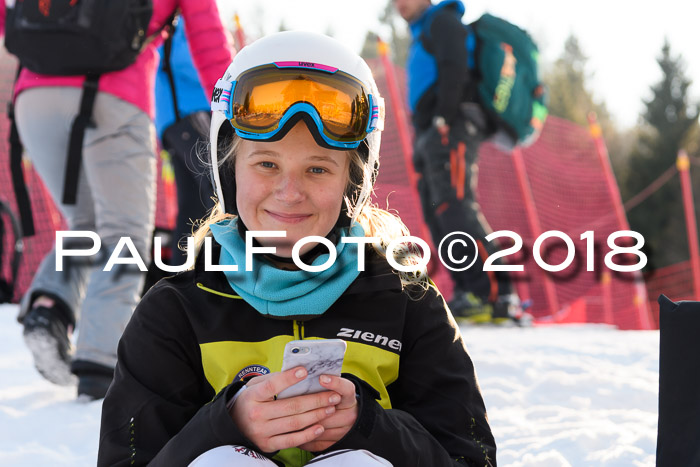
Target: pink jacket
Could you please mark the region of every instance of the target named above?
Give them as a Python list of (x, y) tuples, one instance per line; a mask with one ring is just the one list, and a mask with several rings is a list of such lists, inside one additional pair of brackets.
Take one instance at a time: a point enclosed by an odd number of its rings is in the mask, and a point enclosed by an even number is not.
[[(149, 36), (155, 33), (165, 25), (175, 8), (179, 7), (185, 20), (186, 31), (194, 62), (204, 89), (210, 96), (217, 80), (223, 75), (233, 56), (233, 50), (229, 34), (222, 25), (215, 0), (154, 0), (154, 11), (147, 32)], [(139, 56), (135, 63), (123, 70), (108, 73), (101, 76), (99, 83), (99, 90), (111, 94), (135, 105), (143, 110), (153, 119), (154, 113), (154, 86), (159, 57), (156, 49), (163, 42), (163, 32), (157, 39), (151, 42)], [(15, 96), (26, 89), (43, 86), (68, 86), (81, 87), (84, 80), (83, 76), (53, 76), (41, 75), (24, 68), (15, 87)], [(4, 35), (5, 11), (5, 2), (0, 0), (0, 30)]]

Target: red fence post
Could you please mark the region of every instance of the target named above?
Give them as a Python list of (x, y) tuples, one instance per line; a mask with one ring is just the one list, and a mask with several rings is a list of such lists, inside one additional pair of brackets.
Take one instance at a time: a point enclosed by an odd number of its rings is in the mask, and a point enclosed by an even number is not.
[(687, 239), (689, 248), (693, 282), (693, 298), (697, 301), (700, 297), (700, 253), (698, 249), (698, 236), (692, 189), (689, 171), (690, 163), (688, 156), (684, 150), (680, 150), (677, 159), (677, 166), (680, 176), (687, 232)]
[[(618, 225), (621, 230), (630, 230), (629, 224), (627, 220), (618, 186), (611, 166), (609, 156), (605, 142), (602, 136), (602, 131), (600, 126), (597, 122), (596, 115), (593, 111), (588, 114), (589, 130), (594, 143), (605, 178), (610, 198), (613, 203)], [(647, 330), (652, 328), (651, 312), (648, 301), (647, 293), (640, 270), (634, 273), (635, 288), (636, 294), (634, 298), (638, 313), (641, 328)]]
[[(422, 205), (417, 192), (417, 176), (412, 162), (413, 151), (410, 131), (406, 109), (399, 87), (395, 68), (391, 60), (389, 50), (389, 45), (378, 37), (377, 42), (378, 50), (384, 70), (389, 94), (389, 102), (395, 119), (400, 141), (401, 150), (410, 187), (409, 191), (414, 198), (416, 207)], [(419, 223), (420, 232), (419, 237), (430, 243), (431, 236), (424, 221)], [(435, 273), (435, 262), (431, 261), (427, 271), (431, 275)], [(437, 242), (440, 239), (432, 239)]]
[(399, 88), (395, 68), (391, 60), (389, 52), (389, 45), (378, 37), (378, 50), (385, 73), (392, 112), (396, 121), (402, 153), (409, 177), (412, 189), (416, 190), (416, 175), (413, 169), (412, 156), (412, 148), (409, 124), (407, 120), (406, 109)]
[(612, 307), (612, 303), (611, 284), (612, 278), (610, 272), (606, 270), (601, 275), (601, 284), (602, 288), (603, 300), (603, 309), (604, 323), (614, 325), (614, 320)]
[[(516, 174), (523, 199), (529, 227), (534, 238), (539, 237), (543, 232), (528, 179), (523, 157), (520, 149), (516, 147), (512, 152), (512, 156)], [(559, 304), (555, 286), (551, 278), (545, 272), (543, 275), (544, 279), (543, 283), (549, 307), (550, 315), (556, 319), (556, 314), (559, 310)]]
[(240, 22), (240, 17), (236, 12), (234, 15), (235, 34), (236, 50), (239, 51), (246, 45), (244, 32)]

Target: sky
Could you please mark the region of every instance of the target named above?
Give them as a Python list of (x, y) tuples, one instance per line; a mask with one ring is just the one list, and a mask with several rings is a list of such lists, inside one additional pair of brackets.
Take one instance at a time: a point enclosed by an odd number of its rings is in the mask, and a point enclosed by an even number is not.
[[(690, 89), (690, 97), (700, 102), (700, 29), (697, 18), (700, 18), (700, 3), (695, 0), (634, 1), (630, 0), (593, 0), (581, 1), (559, 0), (466, 0), (464, 22), (471, 22), (487, 11), (510, 21), (527, 30), (539, 44), (542, 60), (551, 63), (562, 53), (565, 40), (572, 32), (578, 39), (583, 51), (589, 58), (586, 70), (589, 75), (589, 87), (596, 99), (605, 103), (620, 127), (627, 128), (635, 125), (644, 109), (642, 100), (651, 98), (650, 87), (660, 80), (661, 73), (656, 61), (660, 55), (665, 36), (669, 39), (672, 55), (681, 56), (686, 65), (686, 76), (695, 82)], [(350, 2), (335, 0), (258, 0), (251, 2), (236, 0), (217, 0), (223, 19), (230, 21), (234, 13), (239, 14), (243, 28), (249, 30), (251, 35), (267, 34), (277, 31), (282, 21), (287, 29), (299, 29), (331, 34), (359, 53), (368, 30), (388, 38), (387, 30), (381, 28), (378, 18), (386, 4), (386, 0), (354, 0)]]

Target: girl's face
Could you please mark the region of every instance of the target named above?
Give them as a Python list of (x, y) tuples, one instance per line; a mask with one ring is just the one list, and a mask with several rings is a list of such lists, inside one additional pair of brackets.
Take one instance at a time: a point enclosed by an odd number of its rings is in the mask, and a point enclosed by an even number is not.
[[(286, 238), (256, 238), (262, 246), (275, 246), (277, 256), (290, 257), (294, 244), (303, 237), (314, 235), (325, 237), (337, 222), (343, 201), (343, 197), (349, 178), (349, 157), (347, 152), (328, 149), (317, 145), (306, 125), (300, 120), (281, 141), (269, 142), (241, 141), (235, 158), (236, 202), (241, 221), (252, 231), (286, 231)], [(301, 255), (312, 249), (316, 243), (308, 243), (300, 250)]]

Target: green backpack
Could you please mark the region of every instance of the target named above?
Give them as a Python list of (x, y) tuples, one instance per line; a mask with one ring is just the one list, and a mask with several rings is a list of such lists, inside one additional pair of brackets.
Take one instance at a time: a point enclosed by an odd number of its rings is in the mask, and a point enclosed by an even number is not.
[(489, 14), (485, 14), (468, 26), (467, 46), (470, 56), (470, 64), (476, 71), (478, 97), (483, 108), (502, 130), (513, 140), (512, 145), (528, 145), (536, 140), (543, 126), (548, 113), (546, 105), (546, 95), (544, 87), (539, 80), (538, 67), (539, 52), (536, 45), (526, 31), (502, 19)]
[[(472, 76), (475, 88), (471, 95), (476, 94), (478, 102), (496, 128), (492, 140), (508, 151), (516, 146), (527, 146), (536, 140), (544, 124), (547, 114), (545, 89), (539, 80), (538, 69), (538, 49), (528, 33), (516, 26), (502, 19), (489, 14), (484, 14), (477, 20), (465, 26), (466, 32), (466, 48), (468, 52), (468, 67)], [(424, 33), (420, 39), (426, 51), (431, 53), (432, 45)], [(430, 31), (430, 23), (424, 27), (424, 31)]]

